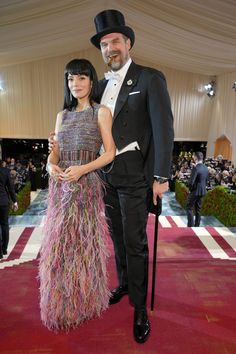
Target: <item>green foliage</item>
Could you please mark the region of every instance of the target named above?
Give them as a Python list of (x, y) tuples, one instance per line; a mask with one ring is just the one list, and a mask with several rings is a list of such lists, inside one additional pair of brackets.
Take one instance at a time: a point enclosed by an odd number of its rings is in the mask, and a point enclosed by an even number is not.
[[(236, 194), (229, 194), (227, 189), (223, 186), (218, 186), (213, 189), (207, 192), (202, 201), (202, 206), (201, 211), (202, 215), (209, 215), (215, 217), (226, 226), (231, 227), (236, 227)], [(186, 209), (186, 204), (188, 192), (188, 189), (185, 184), (179, 181), (176, 181), (175, 189), (176, 193), (176, 199), (183, 208)]]
[(9, 214), (12, 215), (22, 215), (26, 210), (30, 204), (30, 198), (31, 186), (30, 182), (27, 182), (25, 186), (16, 194), (18, 205), (18, 210), (14, 212), (11, 205), (10, 210)]
[(229, 194), (226, 188), (222, 186), (217, 186), (212, 190), (208, 191), (206, 195), (203, 199), (202, 207), (201, 212), (202, 210), (202, 215), (210, 215), (214, 216), (219, 220), (226, 226), (236, 226), (236, 194)]
[(187, 186), (182, 182), (178, 180), (176, 180), (175, 185), (175, 192), (176, 200), (178, 201), (182, 208), (186, 209), (186, 204), (187, 200), (188, 190)]

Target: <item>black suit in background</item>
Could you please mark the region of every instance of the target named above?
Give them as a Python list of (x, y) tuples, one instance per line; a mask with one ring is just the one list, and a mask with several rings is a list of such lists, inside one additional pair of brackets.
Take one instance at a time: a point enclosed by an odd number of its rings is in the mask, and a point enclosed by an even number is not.
[[(173, 141), (173, 119), (170, 101), (165, 79), (162, 73), (154, 69), (141, 66), (132, 62), (124, 80), (117, 99), (114, 111), (112, 133), (118, 150), (137, 140), (140, 150), (126, 152), (115, 157), (112, 169), (107, 173), (103, 175), (106, 183), (106, 191), (105, 202), (107, 206), (107, 214), (111, 222), (112, 239), (114, 244), (119, 285), (123, 287), (128, 287), (129, 296), (136, 309), (146, 308), (146, 303), (148, 280), (148, 247), (146, 229), (148, 214), (148, 199), (154, 179), (154, 175), (165, 177), (169, 177), (172, 157)], [(106, 86), (107, 80), (100, 81), (101, 97)]]
[(0, 167), (0, 256), (7, 253), (7, 249), (9, 240), (9, 225), (8, 221), (9, 211), (9, 195), (14, 203), (16, 202), (16, 197), (13, 185), (11, 179), (10, 175), (10, 171), (9, 169), (4, 167)]
[[(200, 211), (201, 211), (202, 198), (206, 193), (206, 187), (208, 179), (209, 171), (208, 173), (208, 168), (202, 163), (197, 163), (193, 168), (191, 174), (189, 184), (189, 188), (190, 192), (188, 196), (186, 209), (187, 213), (188, 222), (187, 226), (190, 227), (194, 226), (196, 227), (200, 225), (201, 217)], [(193, 209), (195, 209), (195, 223), (194, 220)]]

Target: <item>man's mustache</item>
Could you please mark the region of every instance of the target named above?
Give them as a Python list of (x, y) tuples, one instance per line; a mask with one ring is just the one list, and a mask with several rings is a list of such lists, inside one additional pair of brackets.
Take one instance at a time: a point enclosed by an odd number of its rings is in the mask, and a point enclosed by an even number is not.
[(110, 65), (114, 59), (114, 57), (118, 55), (120, 53), (118, 52), (112, 52), (108, 54), (106, 58), (107, 60), (107, 64)]

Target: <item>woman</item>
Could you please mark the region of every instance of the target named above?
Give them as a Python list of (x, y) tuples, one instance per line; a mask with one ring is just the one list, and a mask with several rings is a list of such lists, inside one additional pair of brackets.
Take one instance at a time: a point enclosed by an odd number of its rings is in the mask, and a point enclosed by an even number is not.
[[(106, 268), (107, 249), (106, 242), (108, 231), (103, 202), (103, 185), (98, 175), (95, 171), (111, 162), (115, 156), (115, 147), (111, 133), (112, 119), (110, 111), (104, 106), (97, 104), (97, 76), (94, 68), (90, 62), (84, 59), (74, 59), (66, 65), (64, 77), (64, 110), (57, 115), (54, 146), (48, 158), (49, 171), (50, 175), (47, 213), (45, 224), (45, 236), (42, 246), (39, 270), (40, 282), (40, 304), (42, 321), (48, 328), (56, 330), (74, 328), (84, 321), (100, 315), (108, 306), (109, 296)], [(97, 156), (103, 143), (105, 152), (99, 157)]]

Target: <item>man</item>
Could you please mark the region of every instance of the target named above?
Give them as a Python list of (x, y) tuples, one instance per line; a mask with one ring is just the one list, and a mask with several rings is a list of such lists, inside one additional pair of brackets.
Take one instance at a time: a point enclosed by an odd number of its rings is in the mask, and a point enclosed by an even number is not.
[(148, 281), (148, 246), (146, 232), (149, 192), (153, 189), (153, 203), (157, 205), (157, 197), (162, 198), (164, 192), (168, 190), (173, 144), (173, 120), (170, 101), (164, 77), (162, 73), (154, 69), (137, 65), (131, 60), (130, 51), (136, 39), (133, 30), (125, 24), (124, 16), (117, 10), (105, 10), (95, 17), (96, 34), (91, 38), (91, 42), (101, 51), (104, 60), (111, 70), (100, 83), (101, 95), (101, 102), (109, 107), (113, 115), (113, 126), (112, 131), (117, 149), (115, 159), (112, 165), (108, 167), (103, 176), (106, 183), (106, 193), (105, 200), (110, 223), (115, 252), (119, 286), (111, 292), (110, 304), (114, 304), (120, 301), (122, 297), (128, 294), (131, 302), (135, 306), (134, 319), (134, 339), (141, 344), (147, 340), (150, 330), (150, 325), (147, 314), (146, 304)]
[[(188, 222), (187, 226), (190, 227), (194, 226), (196, 227), (200, 226), (201, 214), (200, 215), (201, 208), (202, 198), (206, 193), (206, 187), (208, 179), (209, 172), (207, 167), (203, 163), (203, 156), (202, 152), (197, 152), (193, 154), (193, 159), (195, 163), (195, 166), (193, 166), (189, 182), (189, 190), (190, 192), (188, 196), (186, 209)], [(195, 221), (194, 223), (193, 209), (195, 209)]]
[(2, 162), (0, 159), (0, 258), (4, 258), (2, 256), (7, 254), (7, 249), (9, 241), (9, 226), (8, 222), (9, 208), (9, 196), (10, 196), (14, 204), (13, 208), (17, 211), (18, 206), (14, 189), (11, 179), (10, 175), (10, 171), (7, 167), (2, 167)]

